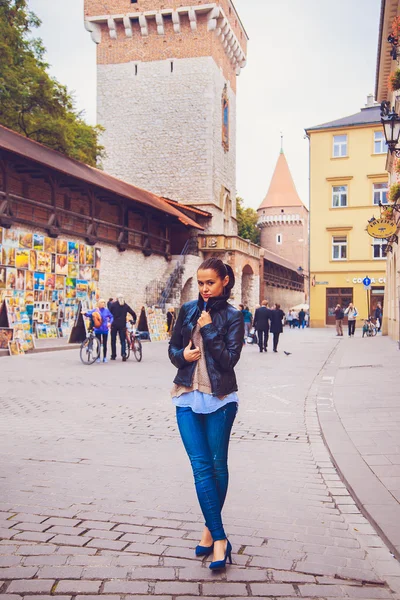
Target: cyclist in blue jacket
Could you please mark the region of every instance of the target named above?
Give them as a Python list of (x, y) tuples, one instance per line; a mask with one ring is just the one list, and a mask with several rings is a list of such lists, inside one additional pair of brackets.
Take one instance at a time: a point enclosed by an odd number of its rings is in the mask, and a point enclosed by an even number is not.
[[(92, 321), (95, 334), (99, 341), (103, 346), (103, 361), (104, 363), (108, 362), (106, 357), (107, 355), (107, 349), (108, 333), (114, 318), (113, 316), (106, 306), (106, 302), (104, 299), (100, 299), (97, 303), (97, 307), (95, 309), (87, 311), (84, 316), (90, 317)], [(100, 321), (99, 317), (93, 316), (93, 312), (99, 314), (101, 319), (101, 324), (95, 323)], [(101, 362), (100, 355), (96, 362)]]

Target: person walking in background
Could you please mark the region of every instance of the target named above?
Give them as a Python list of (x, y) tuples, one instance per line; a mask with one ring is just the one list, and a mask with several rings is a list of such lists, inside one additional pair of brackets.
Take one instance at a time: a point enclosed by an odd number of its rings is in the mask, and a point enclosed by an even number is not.
[(258, 341), (259, 347), (260, 352), (267, 351), (268, 342), (269, 334), (269, 322), (271, 315), (271, 311), (268, 307), (268, 301), (263, 299), (261, 307), (255, 310), (254, 322), (254, 326), (257, 332)]
[(296, 310), (292, 310), (292, 314), (293, 318), (292, 323), (293, 328), (295, 328), (299, 327), (299, 316), (297, 311)]
[(217, 258), (209, 258), (200, 265), (197, 274), (199, 298), (182, 306), (169, 345), (169, 359), (178, 370), (171, 395), (175, 406), (178, 428), (192, 467), (198, 500), (205, 520), (205, 525), (200, 542), (195, 549), (195, 555), (200, 557), (213, 554), (213, 560), (209, 569), (218, 570), (225, 569), (227, 560), (231, 563), (232, 547), (225, 532), (221, 515), (228, 488), (228, 450), (231, 431), (238, 408), (237, 384), (234, 369), (239, 360), (243, 346), (244, 329), (243, 316), (241, 312), (228, 303), (235, 280), (232, 268)]
[(244, 322), (245, 335), (244, 338), (246, 342), (248, 340), (246, 339), (250, 336), (250, 332), (252, 324), (252, 314), (249, 309), (248, 306), (244, 307), (243, 305), (239, 305), (239, 308), (243, 316)]
[(342, 327), (344, 316), (344, 312), (340, 304), (337, 304), (334, 312), (335, 316), (336, 328), (336, 335), (339, 336), (343, 336), (343, 327)]
[(303, 330), (306, 324), (305, 321), (305, 316), (306, 314), (303, 308), (301, 308), (301, 309), (298, 316), (299, 316), (299, 328), (301, 327)]
[[(94, 333), (103, 347), (103, 362), (107, 363), (107, 351), (108, 333), (113, 321), (113, 316), (106, 306), (106, 301), (103, 299), (99, 299), (97, 303), (97, 307), (82, 314), (87, 317), (91, 317), (93, 324)], [(100, 355), (96, 362), (101, 362)]]
[(169, 337), (171, 337), (176, 321), (176, 316), (174, 307), (170, 307), (167, 312), (167, 330)]
[(381, 330), (382, 322), (382, 318), (383, 314), (382, 311), (382, 307), (380, 303), (378, 303), (375, 310), (375, 316), (377, 331), (380, 332)]
[(114, 301), (115, 300), (111, 297), (110, 297), (107, 303), (107, 306), (108, 310), (111, 310), (111, 306)]
[(305, 326), (308, 327), (309, 327), (310, 323), (310, 317), (309, 312), (307, 309), (305, 312)]
[(356, 319), (358, 315), (358, 312), (356, 308), (353, 304), (354, 303), (350, 303), (347, 309), (343, 312), (347, 315), (348, 319), (348, 333), (349, 337), (354, 337), (355, 328), (356, 324)]
[(135, 325), (137, 319), (136, 314), (126, 303), (122, 294), (118, 294), (116, 301), (112, 303), (110, 311), (114, 318), (114, 320), (111, 329), (111, 360), (116, 360), (117, 351), (116, 350), (116, 343), (117, 335), (119, 335), (121, 346), (121, 353), (123, 362), (127, 361), (126, 352), (126, 319), (128, 312), (131, 316)]
[(289, 328), (292, 328), (293, 322), (293, 314), (292, 310), (289, 310), (286, 318), (289, 325)]
[(282, 322), (285, 315), (284, 311), (280, 309), (280, 304), (275, 304), (275, 309), (270, 311), (271, 331), (273, 335), (273, 351), (277, 352), (279, 341), (280, 334), (283, 332), (283, 326)]

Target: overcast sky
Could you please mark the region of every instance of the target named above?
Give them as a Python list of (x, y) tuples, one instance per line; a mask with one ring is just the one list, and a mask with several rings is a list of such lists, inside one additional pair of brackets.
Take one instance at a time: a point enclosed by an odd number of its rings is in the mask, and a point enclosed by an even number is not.
[[(367, 94), (374, 91), (380, 4), (379, 0), (235, 0), (235, 4), (250, 38), (247, 65), (238, 79), (237, 189), (247, 205), (257, 208), (265, 197), (280, 149), (280, 131), (284, 133), (284, 150), (301, 199), (308, 205), (308, 142), (304, 137), (304, 128), (355, 113), (366, 103)], [(51, 74), (73, 91), (78, 108), (85, 111), (87, 120), (94, 125), (96, 121), (96, 66), (95, 45), (83, 26), (83, 0), (29, 0), (30, 7), (43, 21), (38, 33), (47, 47)]]

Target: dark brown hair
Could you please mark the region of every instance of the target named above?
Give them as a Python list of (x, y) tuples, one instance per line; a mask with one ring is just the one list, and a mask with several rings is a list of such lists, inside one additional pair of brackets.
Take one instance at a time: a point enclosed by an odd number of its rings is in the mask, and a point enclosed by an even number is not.
[(224, 280), (227, 275), (229, 278), (229, 282), (225, 287), (225, 291), (226, 295), (229, 295), (235, 284), (235, 278), (234, 273), (230, 265), (223, 263), (220, 259), (213, 257), (207, 259), (199, 266), (198, 270), (202, 270), (211, 269), (215, 271), (221, 280)]

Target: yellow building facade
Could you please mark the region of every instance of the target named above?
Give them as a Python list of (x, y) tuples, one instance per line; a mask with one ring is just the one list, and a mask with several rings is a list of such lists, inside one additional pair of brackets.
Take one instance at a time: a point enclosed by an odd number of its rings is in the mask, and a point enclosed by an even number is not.
[[(310, 147), (310, 323), (314, 328), (335, 324), (334, 310), (338, 303), (345, 309), (351, 301), (358, 310), (358, 325), (362, 326), (362, 320), (373, 314), (379, 301), (384, 307), (386, 272), (385, 241), (375, 240), (366, 233), (366, 226), (369, 219), (380, 216), (379, 203), (387, 204), (388, 176), (385, 170), (386, 146), (380, 121), (380, 109), (369, 95), (367, 105), (359, 113), (306, 130)], [(371, 289), (366, 291), (363, 284), (364, 277), (371, 278)]]

